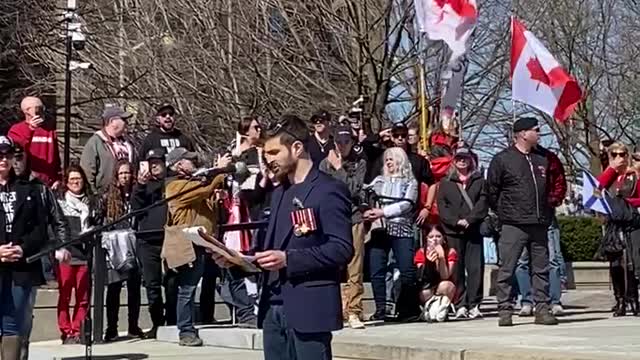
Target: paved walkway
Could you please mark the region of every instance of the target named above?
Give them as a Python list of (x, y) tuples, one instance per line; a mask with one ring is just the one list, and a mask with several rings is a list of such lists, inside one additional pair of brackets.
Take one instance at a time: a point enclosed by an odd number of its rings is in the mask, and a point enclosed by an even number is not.
[[(147, 340), (141, 341), (127, 341), (93, 347), (93, 358), (97, 360), (116, 360), (125, 359), (132, 360), (153, 359), (176, 360), (188, 359), (193, 360), (203, 359), (216, 360), (258, 360), (264, 359), (259, 352), (247, 350), (221, 349), (208, 347), (194, 348), (180, 347), (174, 344)], [(47, 341), (32, 344), (30, 360), (79, 360), (84, 359), (84, 346), (78, 345), (60, 345), (60, 341)]]
[[(354, 359), (383, 360), (391, 359), (404, 360), (430, 359), (447, 360), (624, 360), (640, 360), (640, 318), (628, 317), (614, 319), (610, 317), (611, 297), (607, 291), (575, 291), (565, 294), (564, 301), (571, 306), (558, 327), (534, 326), (532, 317), (524, 318), (514, 317), (515, 326), (511, 328), (498, 328), (495, 313), (495, 301), (486, 301), (487, 318), (480, 320), (456, 321), (439, 324), (420, 323), (371, 326), (364, 330), (346, 329), (335, 334), (333, 346), (335, 356)], [(94, 347), (98, 359), (182, 359), (186, 357), (196, 359), (261, 359), (262, 336), (260, 331), (225, 327), (209, 327), (200, 329), (200, 333), (207, 347), (197, 349), (180, 347), (173, 343), (178, 339), (175, 328), (161, 328), (158, 341), (128, 341)], [(62, 346), (57, 342), (34, 343), (33, 349), (38, 356), (31, 359), (81, 359), (84, 353), (82, 346)]]

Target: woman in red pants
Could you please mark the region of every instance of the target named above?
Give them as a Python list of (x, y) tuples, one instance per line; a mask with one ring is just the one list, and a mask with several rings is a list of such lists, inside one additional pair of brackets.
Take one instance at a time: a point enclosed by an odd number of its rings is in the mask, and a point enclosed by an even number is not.
[[(87, 250), (83, 244), (69, 246), (68, 250), (72, 256), (70, 264), (60, 264), (58, 269), (59, 295), (57, 308), (58, 318), (58, 325), (61, 332), (61, 338), (64, 344), (80, 344), (80, 328), (89, 308), (88, 270), (87, 261)], [(75, 237), (80, 233), (89, 230), (92, 225), (93, 203), (88, 193), (86, 175), (79, 166), (72, 164), (68, 168), (65, 174), (65, 182), (66, 190), (58, 201), (69, 224), (71, 238)], [(75, 290), (75, 307), (72, 317), (70, 311), (71, 293)]]

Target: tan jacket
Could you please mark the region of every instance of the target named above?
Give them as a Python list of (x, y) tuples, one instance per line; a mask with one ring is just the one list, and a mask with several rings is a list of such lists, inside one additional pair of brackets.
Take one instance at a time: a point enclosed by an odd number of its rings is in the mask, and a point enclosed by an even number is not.
[(163, 245), (162, 256), (171, 270), (195, 261), (195, 251), (191, 242), (185, 237), (179, 235), (181, 231), (175, 231), (184, 227), (203, 226), (209, 234), (213, 234), (216, 228), (218, 215), (214, 190), (222, 187), (226, 175), (218, 175), (208, 185), (202, 186), (200, 181), (175, 178), (168, 181), (165, 191), (165, 197), (169, 197), (196, 187), (198, 188), (168, 202), (167, 222), (165, 228), (165, 239)]

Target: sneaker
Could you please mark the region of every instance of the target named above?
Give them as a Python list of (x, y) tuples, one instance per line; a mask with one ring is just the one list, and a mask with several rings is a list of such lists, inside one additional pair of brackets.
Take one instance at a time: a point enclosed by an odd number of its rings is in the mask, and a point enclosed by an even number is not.
[(564, 315), (564, 310), (563, 306), (559, 304), (556, 304), (552, 306), (551, 313), (555, 316), (560, 316)]
[(203, 341), (198, 336), (194, 334), (189, 334), (191, 335), (186, 335), (180, 336), (179, 345), (180, 346), (195, 347), (199, 347), (203, 345)]
[(365, 325), (362, 323), (358, 315), (352, 314), (348, 316), (348, 324), (350, 328), (355, 329), (365, 329)]
[(479, 305), (477, 305), (470, 310), (468, 315), (470, 319), (475, 319), (484, 317), (483, 316), (483, 315), (479, 308)]
[(519, 316), (522, 317), (527, 317), (532, 316), (533, 312), (533, 308), (532, 305), (528, 304), (524, 304), (521, 309), (519, 313)]
[(467, 308), (463, 306), (459, 308), (456, 313), (455, 316), (456, 319), (461, 319), (468, 318), (469, 314)]
[(112, 342), (117, 340), (119, 336), (119, 335), (116, 329), (111, 329), (107, 328), (106, 332), (105, 330), (104, 341), (107, 342)]
[(375, 313), (371, 315), (368, 321), (384, 321), (386, 317), (385, 313), (384, 312), (376, 311)]
[(499, 319), (498, 326), (501, 327), (509, 327), (513, 326), (512, 318), (512, 314), (511, 311), (500, 311), (499, 314)]
[(558, 325), (558, 321), (557, 318), (548, 311), (544, 311), (546, 312), (537, 313), (535, 314), (535, 318), (534, 323), (538, 325)]

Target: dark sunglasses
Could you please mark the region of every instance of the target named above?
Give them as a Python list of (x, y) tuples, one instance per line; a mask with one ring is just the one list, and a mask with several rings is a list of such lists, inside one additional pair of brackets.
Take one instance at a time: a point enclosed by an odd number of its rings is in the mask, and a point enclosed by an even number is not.
[(628, 154), (627, 152), (612, 152), (611, 155), (614, 158), (618, 157), (625, 158), (629, 155)]
[(408, 134), (400, 133), (395, 133), (397, 134), (392, 134), (392, 137), (395, 138), (402, 138), (406, 139), (408, 136)]
[(171, 112), (163, 112), (158, 114), (159, 117), (173, 117), (175, 114)]

